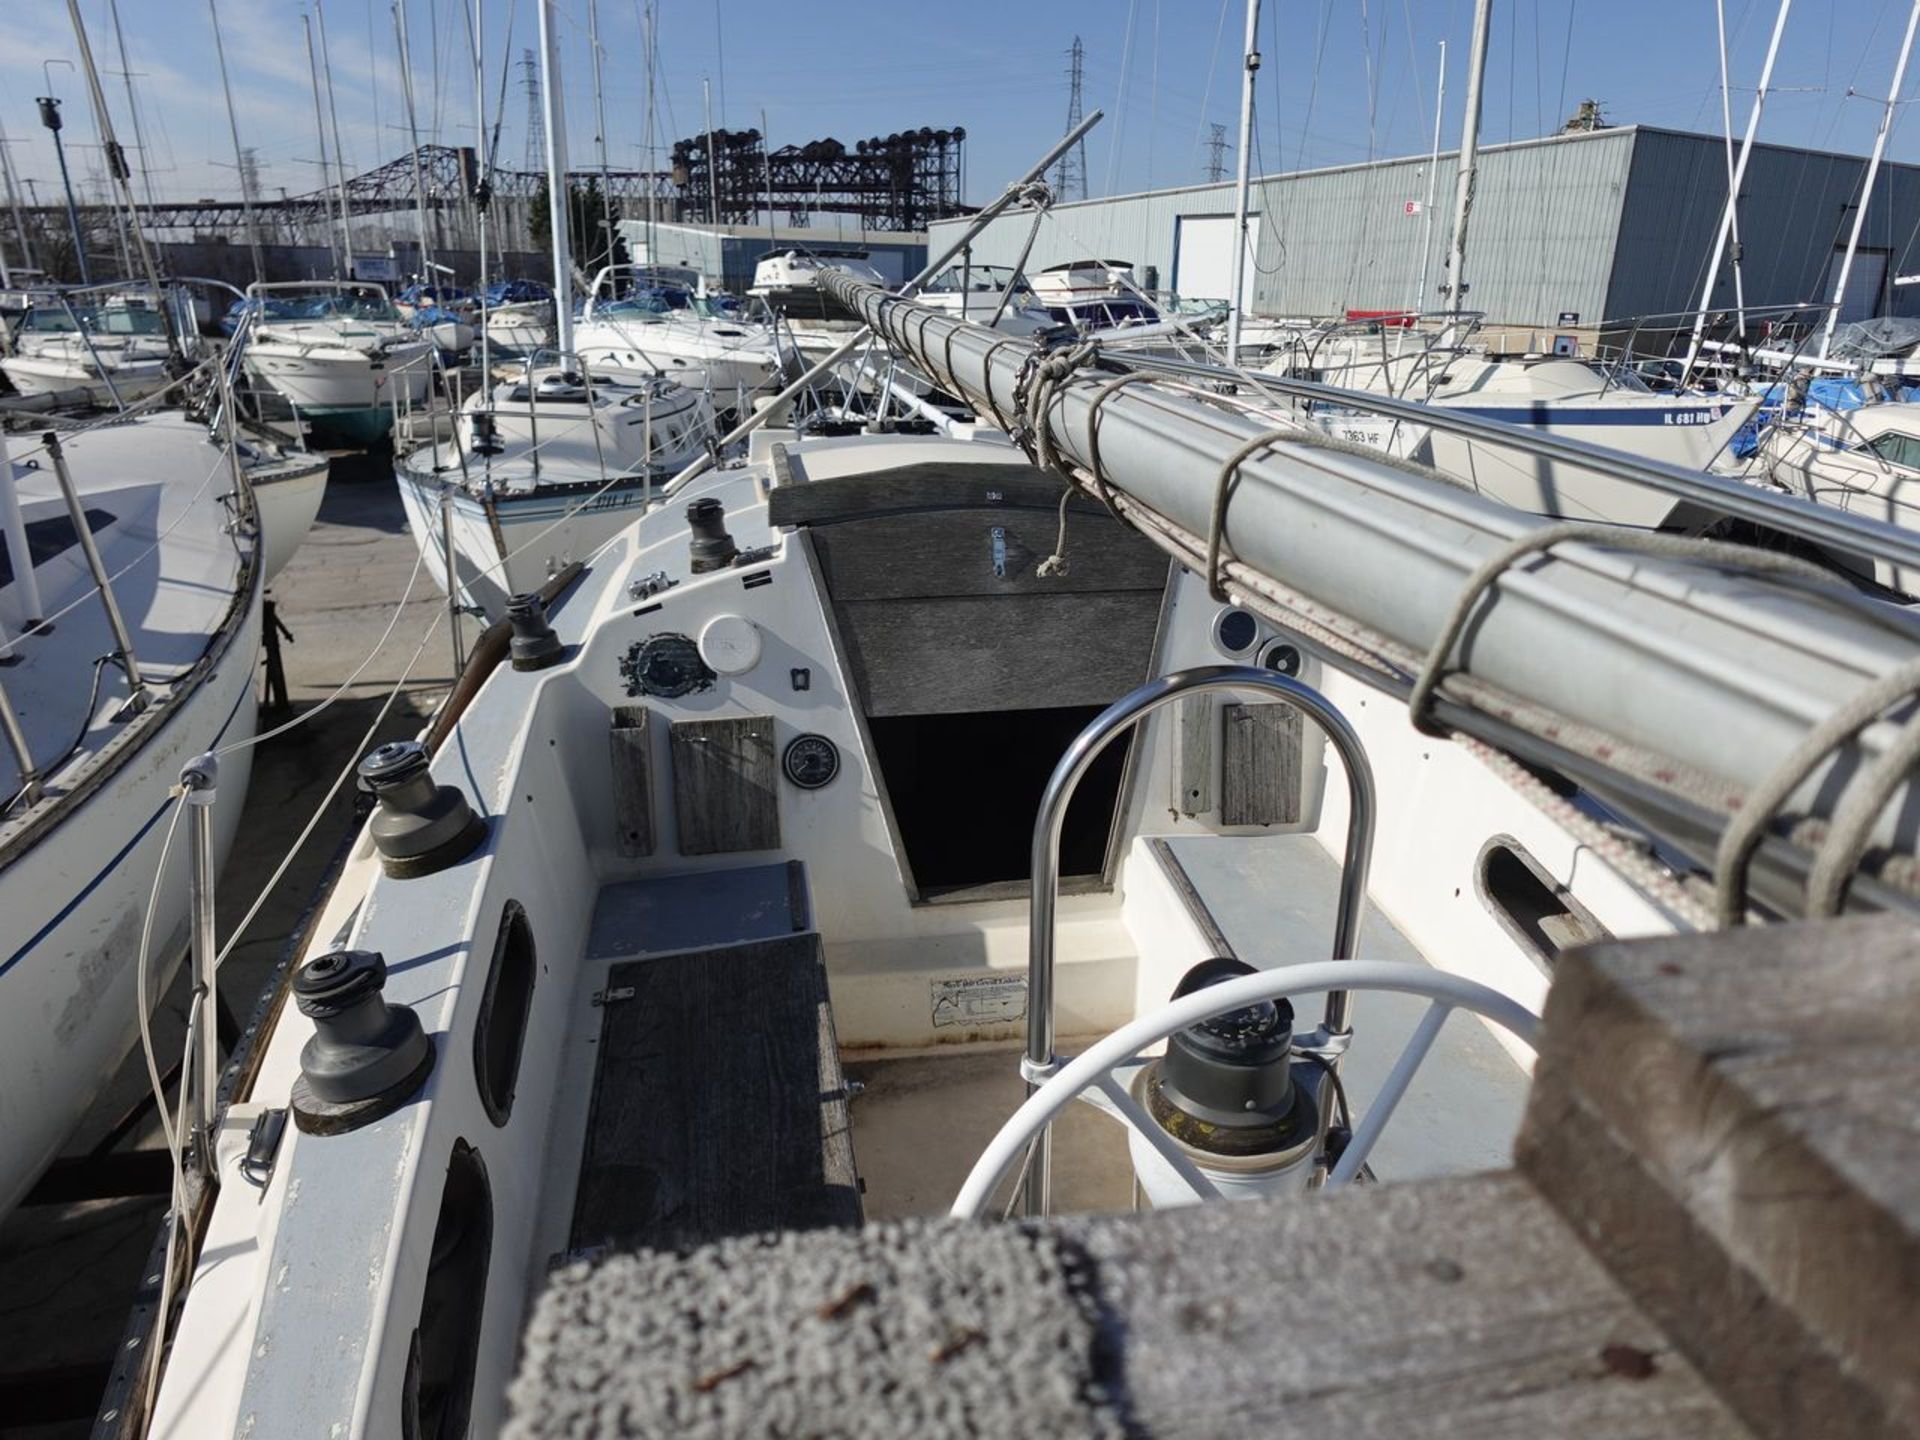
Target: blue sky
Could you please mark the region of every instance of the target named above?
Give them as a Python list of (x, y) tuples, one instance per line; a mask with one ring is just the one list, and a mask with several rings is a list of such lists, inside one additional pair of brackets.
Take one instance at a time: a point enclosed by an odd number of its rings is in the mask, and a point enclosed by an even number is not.
[[(1077, 33), (1086, 44), (1086, 106), (1109, 112), (1086, 149), (1091, 194), (1201, 180), (1210, 122), (1236, 130), (1243, 0), (659, 0), (663, 142), (701, 130), (701, 79), (713, 81), (717, 124), (766, 128), (776, 145), (831, 134), (847, 140), (919, 125), (967, 127), (968, 198), (982, 202), (1062, 131), (1067, 106), (1066, 51)], [(1444, 146), (1458, 142), (1472, 0), (1267, 0), (1262, 21), (1256, 170), (1272, 171), (1425, 151), (1432, 136), (1438, 42), (1449, 41)], [(1484, 140), (1550, 133), (1583, 97), (1598, 98), (1609, 120), (1717, 131), (1720, 113), (1712, 0), (1497, 0), (1488, 70)], [(1861, 152), (1870, 146), (1912, 0), (1798, 0), (1789, 22), (1761, 138)], [(233, 192), (235, 173), (205, 0), (118, 0), (158, 194), (185, 197)], [(301, 24), (311, 0), (218, 0), (243, 142), (257, 150), (265, 188), (299, 193), (318, 183), (317, 146)], [(406, 139), (389, 0), (323, 0), (344, 146), (356, 169), (405, 153)], [(64, 0), (0, 2), (0, 119), (17, 172), (50, 196), (58, 174), (32, 100), (44, 90), (41, 60), (76, 58)], [(465, 16), (473, 0), (408, 0), (423, 138), (471, 144), (475, 115)], [(638, 0), (599, 0), (611, 164), (640, 165), (645, 111)], [(573, 162), (595, 161), (586, 0), (557, 0)], [(1744, 124), (1778, 0), (1727, 0), (1736, 127)], [(535, 0), (485, 0), (490, 88), (496, 94), (511, 9), (513, 57), (535, 44)], [(124, 143), (132, 138), (106, 0), (80, 0)], [(55, 66), (76, 171), (98, 173), (93, 124), (79, 76)], [(525, 97), (516, 67), (507, 89), (501, 160), (517, 166), (524, 152)], [(1920, 161), (1920, 118), (1904, 114), (1889, 146), (1893, 158)], [(1920, 97), (1920, 55), (1904, 88)]]

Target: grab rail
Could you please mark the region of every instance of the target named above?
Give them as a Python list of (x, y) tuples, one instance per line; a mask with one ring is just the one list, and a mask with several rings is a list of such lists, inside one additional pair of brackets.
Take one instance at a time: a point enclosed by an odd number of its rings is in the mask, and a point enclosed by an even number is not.
[(135, 711), (144, 706), (148, 698), (135, 653), (132, 637), (117, 602), (111, 581), (93, 536), (59, 442), (57, 432), (43, 432), (42, 443), (51, 461), (55, 475), (96, 589), (101, 598), (116, 647), (115, 658), (127, 676), (130, 687), (128, 710)]
[[(1032, 892), (1029, 928), (1027, 1047), (1020, 1068), (1030, 1094), (1056, 1072), (1054, 983), (1060, 840), (1066, 810), (1085, 772), (1113, 740), (1158, 708), (1190, 695), (1233, 690), (1264, 691), (1299, 709), (1324, 731), (1342, 759), (1348, 782), (1350, 812), (1332, 945), (1332, 959), (1350, 959), (1356, 952), (1363, 917), (1377, 809), (1372, 771), (1362, 743), (1342, 713), (1315, 688), (1271, 670), (1242, 666), (1206, 666), (1155, 678), (1108, 706), (1082, 730), (1056, 765), (1042, 798), (1034, 828), (1031, 854)], [(1046, 1214), (1050, 1197), (1050, 1133), (1038, 1135), (1023, 1185), (1023, 1207), (1028, 1216)], [(1306, 1046), (1339, 1053), (1350, 1030), (1351, 998), (1348, 991), (1329, 991), (1321, 1031)]]
[(28, 738), (6, 691), (4, 684), (0, 682), (0, 730), (4, 730), (8, 744), (13, 753), (20, 778), (18, 797), (31, 804), (38, 800), (42, 792), (40, 771), (34, 763)]
[(1763, 490), (1740, 480), (1561, 438), (1534, 428), (1481, 418), (1455, 409), (1262, 373), (1147, 355), (1127, 357), (1131, 369), (1257, 389), (1303, 402), (1338, 405), (1563, 463), (1647, 488), (1845, 553), (1911, 567), (1920, 566), (1920, 535), (1825, 504)]

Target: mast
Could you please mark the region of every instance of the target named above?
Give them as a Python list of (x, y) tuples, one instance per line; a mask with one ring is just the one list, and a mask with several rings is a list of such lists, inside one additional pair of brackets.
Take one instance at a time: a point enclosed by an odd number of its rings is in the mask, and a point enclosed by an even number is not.
[(162, 291), (154, 255), (139, 224), (138, 210), (132, 191), (130, 173), (121, 148), (117, 142), (87, 34), (79, 8), (79, 0), (68, 0), (68, 8), (84, 73), (93, 102), (97, 108), (102, 142), (106, 151), (107, 169), (117, 184), (131, 222), (132, 237), (137, 247), (141, 264), (166, 328), (170, 353), (177, 357), (184, 354), (171, 310)]
[(1893, 124), (1916, 31), (1916, 26), (1920, 26), (1920, 0), (1914, 0), (1896, 65), (1891, 88), (1885, 103), (1874, 145), (1865, 173), (1847, 244), (1833, 294), (1833, 302), (1826, 319), (1819, 355), (1823, 361), (1827, 358), (1865, 218), (1873, 186)]
[(1741, 343), (1745, 343), (1744, 285), (1741, 264), (1743, 250), (1738, 226), (1737, 189), (1735, 182), (1735, 156), (1730, 107), (1729, 73), (1725, 23), (1725, 0), (1716, 0), (1724, 144), (1729, 188), (1731, 255), (1735, 300), (1736, 329)]
[(411, 154), (411, 165), (414, 181), (416, 218), (422, 283), (430, 283), (432, 279), (431, 247), (429, 243), (424, 176), (421, 165), (420, 146), (409, 44), (406, 0), (398, 0), (393, 12), (396, 25), (404, 102), (406, 108)]
[(30, 271), (37, 268), (30, 238), (20, 205), (9, 149), (10, 142), (0, 127), (0, 182), (4, 183), (6, 201), (13, 219), (16, 234), (22, 254), (22, 265)]
[(1462, 139), (1458, 162), (1453, 227), (1442, 288), (1455, 315), (1462, 311), (1469, 286), (1464, 276), (1467, 227), (1477, 179), (1477, 147), (1481, 118), (1492, 0), (1476, 0)]
[(1689, 379), (1697, 357), (1720, 266), (1732, 229), (1738, 196), (1763, 110), (1786, 21), (1793, 0), (1781, 0), (1740, 150), (1729, 185), (1729, 192), (1706, 273), (1683, 370), (1682, 385)]
[(645, 120), (645, 142), (647, 178), (648, 232), (648, 251), (650, 262), (657, 253), (657, 237), (655, 232), (658, 222), (657, 164), (655, 130), (657, 102), (656, 93), (657, 65), (657, 14), (654, 0), (647, 0), (645, 16), (646, 24), (645, 46), (647, 70), (647, 106)]
[(717, 227), (719, 222), (718, 201), (719, 180), (715, 140), (712, 118), (710, 79), (703, 77), (703, 99), (709, 167), (709, 222)]
[(108, 11), (120, 58), (122, 80), (126, 91), (143, 189), (147, 205), (152, 208), (156, 203), (152, 182), (152, 174), (130, 67), (124, 35), (119, 14), (117, 0), (108, 0)]
[(612, 265), (614, 257), (614, 233), (607, 145), (607, 130), (602, 77), (603, 58), (598, 26), (598, 0), (588, 0), (589, 43), (592, 64), (602, 207), (602, 222), (605, 239), (605, 264)]
[(1256, 79), (1261, 60), (1257, 45), (1259, 0), (1247, 0), (1242, 97), (1236, 189), (1235, 231), (1236, 241), (1231, 270), (1231, 291), (1227, 358), (1230, 365), (1238, 365), (1243, 314), (1245, 268), (1247, 259), (1250, 156)]
[(1415, 277), (1410, 289), (1409, 313), (1420, 312), (1424, 283), (1428, 274), (1434, 208), (1437, 185), (1437, 167), (1440, 146), (1446, 82), (1446, 40), (1439, 41), (1439, 69), (1432, 142), (1423, 213), (1420, 246), (1415, 263)]
[(322, 0), (314, 0), (313, 12), (319, 39), (321, 68), (325, 83), (326, 101), (338, 189), (339, 219), (341, 233), (343, 273), (346, 279), (354, 279), (354, 262), (350, 221), (351, 213), (348, 188), (347, 163), (340, 137)]
[[(328, 158), (327, 135), (323, 112), (311, 17), (303, 13), (302, 20), (306, 52), (309, 65), (321, 169), (320, 192), (323, 196), (331, 196), (331, 181)], [(337, 246), (330, 237), (328, 247), (333, 258), (333, 275), (336, 280), (341, 278), (341, 256)]]
[(487, 293), (488, 281), (488, 248), (491, 156), (488, 140), (484, 53), (484, 0), (473, 0), (473, 47), (477, 134), (476, 138), (478, 175), (475, 187), (476, 226), (478, 253), (478, 286), (480, 319), (481, 385), (485, 390), (491, 387), (490, 339), (488, 333)]
[(552, 253), (556, 340), (563, 362), (573, 349), (572, 285), (570, 251), (570, 194), (567, 178), (564, 111), (560, 99), (560, 60), (552, 12), (553, 0), (538, 0), (539, 31), (549, 194), (549, 219)]
[(242, 149), (225, 58), (216, 0), (207, 0), (213, 28), (218, 63), (241, 195), (243, 213), (256, 283), (265, 281), (265, 269), (260, 234), (247, 179), (246, 161)]
[(766, 110), (762, 106), (761, 113), (762, 127), (763, 175), (765, 185), (770, 252), (777, 245), (774, 204), (773, 182), (771, 170), (770, 145)]

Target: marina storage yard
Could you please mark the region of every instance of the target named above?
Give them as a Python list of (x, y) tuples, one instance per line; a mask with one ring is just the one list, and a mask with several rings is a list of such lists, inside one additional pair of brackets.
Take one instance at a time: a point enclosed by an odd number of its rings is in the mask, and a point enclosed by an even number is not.
[(0, 15), (0, 1259), (0, 1437), (1293, 1435), (1920, 1436), (1911, 1318), (1919, 1285), (1920, 852), (1920, 139), (1902, 130), (1920, 3), (1530, 4), (983, 5), (966, 27), (862, 0), (837, 17), (649, 0), (211, 0), (199, 7), (27, 0)]

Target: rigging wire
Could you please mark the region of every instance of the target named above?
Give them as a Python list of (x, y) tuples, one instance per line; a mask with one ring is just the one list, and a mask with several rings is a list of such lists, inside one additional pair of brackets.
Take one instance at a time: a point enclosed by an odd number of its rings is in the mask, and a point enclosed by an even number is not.
[[(1304, 169), (1304, 151), (1313, 118), (1322, 66), (1324, 62), (1326, 42), (1329, 34), (1332, 0), (1323, 0), (1323, 4), (1316, 47), (1313, 73), (1296, 153), (1295, 171)], [(1278, 85), (1277, 68), (1274, 82)]]
[(1114, 131), (1109, 145), (1105, 192), (1109, 197), (1114, 193), (1118, 159), (1122, 147), (1125, 119), (1125, 105), (1130, 68), (1138, 0), (1129, 0), (1129, 5), (1114, 110)]
[(1232, 0), (1222, 0), (1212, 49), (1210, 53), (1210, 63), (1201, 101), (1200, 114), (1193, 144), (1193, 159), (1198, 163), (1203, 152), (1206, 132), (1208, 128), (1211, 93), (1217, 72), (1220, 45), (1224, 34), (1224, 26)]

